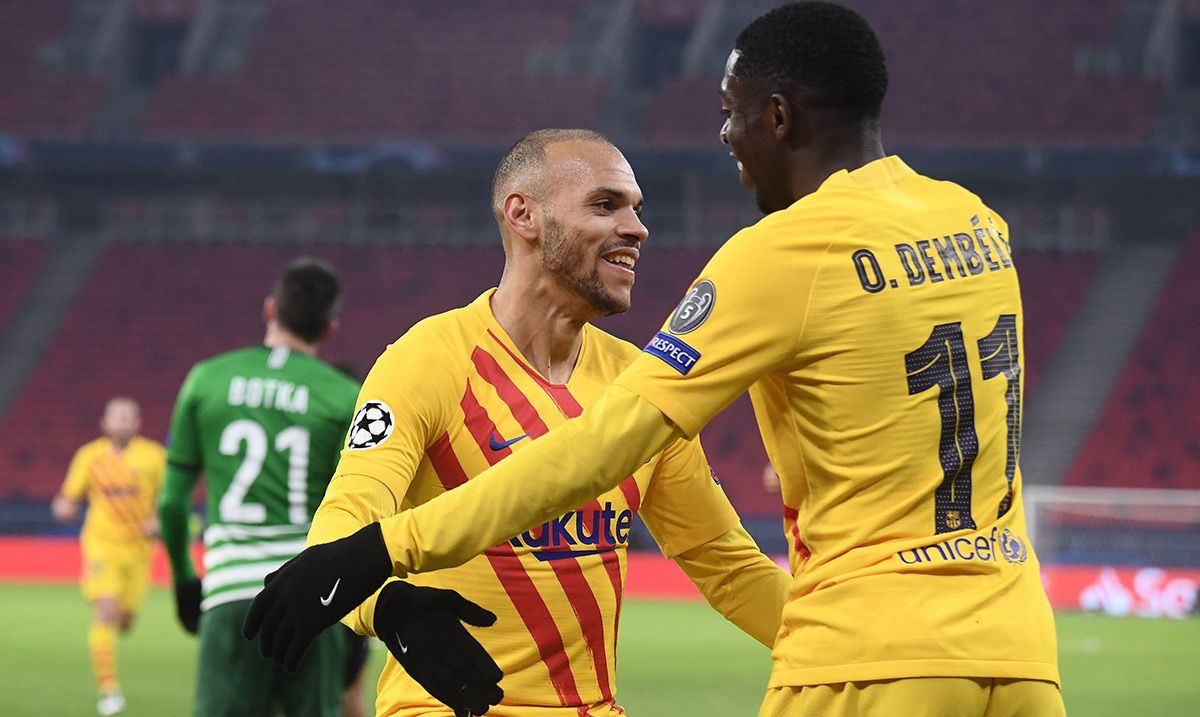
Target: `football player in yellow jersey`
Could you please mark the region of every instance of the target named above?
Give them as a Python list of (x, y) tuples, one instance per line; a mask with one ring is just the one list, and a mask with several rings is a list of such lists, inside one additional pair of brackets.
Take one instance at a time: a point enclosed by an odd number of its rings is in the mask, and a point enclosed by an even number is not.
[(140, 428), (140, 408), (131, 398), (117, 397), (107, 402), (100, 424), (104, 436), (85, 444), (76, 452), (61, 490), (51, 503), (54, 517), (64, 523), (75, 520), (84, 499), (89, 504), (81, 535), (83, 565), (82, 592), (94, 609), (88, 640), (90, 661), (100, 690), (97, 711), (102, 715), (118, 714), (126, 705), (117, 680), (117, 635), (128, 631), (147, 591), (150, 554), (158, 528), (154, 506), (163, 478), (165, 451), (161, 444), (138, 435)]
[[(457, 489), (344, 540), (310, 548), (282, 573), (266, 607), (271, 619), (300, 638), (339, 617), (306, 608), (313, 592), (302, 587), (346, 575), (341, 562), (351, 550), (361, 564), (390, 561), (390, 574), (401, 576), (458, 565), (484, 548), (613, 485), (673, 440), (693, 435), (739, 394), (749, 389), (769, 457), (780, 477), (794, 578), (773, 650), (773, 669), (760, 717), (880, 715), (980, 717), (1062, 716), (1054, 622), (1026, 532), (1019, 455), (1021, 425), (1023, 313), (1006, 223), (976, 196), (954, 184), (926, 178), (882, 150), (880, 114), (888, 77), (882, 49), (864, 18), (826, 1), (784, 4), (755, 20), (739, 34), (720, 86), (725, 122), (720, 134), (766, 217), (722, 246), (645, 351), (586, 413)], [(359, 570), (358, 595), (369, 594), (384, 578)], [(929, 112), (955, 110), (952, 96)]]
[[(493, 207), (507, 257), (500, 283), (468, 306), (423, 320), (387, 349), (366, 379), (343, 457), (309, 534), (309, 544), (329, 541), (457, 489), (472, 476), (529, 448), (550, 430), (578, 416), (639, 353), (637, 348), (590, 325), (592, 319), (629, 309), (639, 251), (648, 233), (640, 218), (642, 193), (625, 158), (605, 137), (587, 130), (542, 130), (520, 139), (500, 163), (493, 185)], [(413, 584), (452, 591), (494, 613), (495, 618), (470, 607), (456, 617), (494, 626), (474, 633), (503, 670), (503, 700), (489, 713), (512, 716), (576, 717), (624, 714), (616, 702), (615, 651), (630, 529), (635, 515), (640, 515), (666, 555), (675, 559), (716, 609), (768, 647), (773, 641), (791, 577), (756, 548), (713, 476), (698, 440), (680, 439), (628, 471), (619, 486), (587, 496), (537, 527), (488, 548), (461, 567), (413, 577)], [(413, 589), (394, 582), (351, 614), (349, 622), (358, 632), (380, 635), (392, 653), (381, 676), (376, 708), (379, 715), (451, 715), (449, 706), (481, 715), (501, 694), (458, 675), (459, 665), (422, 689), (423, 655), (445, 636), (433, 628), (396, 627), (394, 616), (418, 599), (394, 592)], [(333, 595), (333, 580), (312, 603)], [(462, 522), (458, 529), (472, 533), (477, 526)]]

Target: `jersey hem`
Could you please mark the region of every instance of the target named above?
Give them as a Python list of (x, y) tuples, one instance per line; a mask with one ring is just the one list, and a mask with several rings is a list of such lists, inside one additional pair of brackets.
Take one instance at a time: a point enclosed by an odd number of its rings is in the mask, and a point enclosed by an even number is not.
[(961, 660), (940, 659), (932, 660), (892, 661), (810, 668), (773, 669), (768, 688), (793, 687), (863, 681), (881, 681), (897, 679), (935, 677), (959, 677), (1005, 679), (1026, 679), (1050, 682), (1061, 687), (1059, 673), (1056, 666), (1038, 662), (1020, 661), (989, 661), (965, 662)]

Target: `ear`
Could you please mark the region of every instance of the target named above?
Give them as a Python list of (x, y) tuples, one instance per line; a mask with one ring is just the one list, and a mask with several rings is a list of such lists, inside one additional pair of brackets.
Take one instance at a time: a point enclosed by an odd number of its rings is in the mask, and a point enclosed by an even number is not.
[(321, 343), (325, 341), (336, 331), (339, 326), (339, 321), (334, 317), (326, 326), (318, 337), (317, 341), (313, 343)]
[(535, 201), (520, 192), (511, 192), (505, 199), (503, 205), (503, 220), (513, 233), (528, 242), (534, 242), (540, 234), (540, 218), (537, 214)]
[(268, 296), (263, 300), (262, 317), (265, 324), (269, 324), (276, 320), (276, 303), (273, 296)]
[(783, 95), (777, 93), (771, 95), (767, 101), (768, 105), (764, 114), (770, 121), (770, 129), (774, 135), (776, 140), (781, 142), (786, 141), (792, 132), (798, 119), (791, 105)]

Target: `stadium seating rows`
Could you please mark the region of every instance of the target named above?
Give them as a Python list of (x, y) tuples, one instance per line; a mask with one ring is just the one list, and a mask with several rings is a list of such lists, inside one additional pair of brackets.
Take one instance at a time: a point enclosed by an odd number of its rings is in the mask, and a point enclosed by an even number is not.
[(0, 245), (0, 266), (3, 270), (0, 282), (0, 335), (7, 329), (9, 320), (22, 300), (44, 256), (44, 244), (36, 241), (1, 240)]
[(36, 138), (82, 138), (105, 92), (105, 82), (80, 74), (55, 74), (39, 66), (38, 51), (61, 34), (69, 21), (73, 0), (9, 0), (0, 4), (0, 132), (10, 132)]
[[(172, 77), (157, 88), (140, 128), (145, 138), (201, 138), (282, 141), (310, 139), (376, 141), (415, 139), (464, 143), (510, 141), (513, 136), (539, 126), (594, 125), (603, 112), (609, 91), (607, 81), (580, 77), (550, 77), (535, 70), (581, 31), (585, 0), (544, 3), (533, 0), (477, 0), (442, 4), (435, 14), (413, 4), (376, 0), (272, 2), (242, 70), (229, 76)], [(986, 3), (958, 0), (897, 3), (886, 0), (851, 1), (874, 23), (889, 54), (891, 89), (885, 109), (889, 142), (938, 145), (966, 140), (995, 144), (1045, 140), (1128, 143), (1148, 134), (1161, 92), (1152, 80), (1080, 74), (1081, 57), (1104, 51), (1116, 35), (1125, 3), (1121, 0), (1047, 4), (1036, 0)], [(0, 4), (0, 131), (35, 137), (83, 137), (105, 93), (105, 81), (78, 73), (56, 73), (40, 66), (37, 55), (63, 34), (70, 20), (73, 0), (13, 0)], [(647, 107), (641, 136), (658, 144), (710, 144), (719, 126), (715, 77), (667, 79)], [(704, 3), (689, 1), (638, 4), (637, 21), (663, 27), (696, 22)], [(166, 4), (143, 0), (130, 8), (141, 20), (186, 19), (195, 13), (196, 1)]]
[[(887, 143), (942, 145), (967, 139), (988, 145), (1054, 139), (1076, 142), (1096, 141), (1126, 143), (1140, 140), (1149, 131), (1161, 91), (1156, 83), (1137, 79), (1080, 77), (1075, 73), (1080, 51), (1104, 49), (1115, 37), (1124, 0), (1095, 0), (1085, 3), (1048, 3), (1032, 0), (982, 3), (971, 0), (901, 3), (890, 0), (846, 0), (873, 23), (889, 61), (889, 91), (884, 110)], [(720, 125), (716, 77), (670, 80), (663, 86), (643, 129), (644, 136), (657, 142), (688, 144), (712, 141)]]
[(1025, 328), (1023, 347), (1024, 388), (1027, 396), (1033, 393), (1043, 370), (1056, 349), (1074, 313), (1079, 307), (1086, 289), (1096, 270), (1097, 258), (1094, 252), (1079, 252), (1065, 253), (1041, 251), (1017, 251), (1014, 258), (1018, 267), (1024, 304)]
[[(319, 0), (273, 3), (242, 74), (229, 78), (172, 78), (162, 86), (143, 121), (143, 134), (148, 137), (239, 137), (280, 140), (314, 137), (357, 140), (418, 139), (466, 142), (512, 137), (541, 126), (584, 126), (592, 124), (606, 95), (605, 83), (580, 80), (528, 79), (524, 72), (532, 55), (563, 45), (582, 3), (578, 1), (547, 3), (496, 0), (444, 3), (433, 13), (416, 4), (376, 0), (330, 3)], [(536, 28), (536, 43), (514, 43), (512, 38), (529, 37), (531, 28)]]
[(1200, 333), (1195, 330), (1200, 309), (1200, 286), (1194, 280), (1200, 270), (1200, 234), (1196, 234), (1177, 259), (1173, 274), (1143, 330), (1136, 349), (1107, 402), (1105, 410), (1073, 464), (1065, 482), (1072, 485), (1190, 489), (1200, 489), (1200, 353)]
[[(466, 303), (498, 280), (503, 259), (500, 250), (321, 244), (304, 246), (179, 243), (113, 243), (106, 250), (43, 360), (0, 425), (0, 499), (47, 499), (56, 490), (73, 449), (93, 435), (100, 407), (114, 393), (129, 393), (143, 404), (146, 435), (163, 437), (177, 389), (189, 367), (198, 359), (261, 339), (260, 308), (272, 277), (297, 253), (306, 252), (328, 259), (341, 273), (347, 291), (339, 330), (322, 353), (329, 360), (348, 361), (364, 373), (385, 346), (421, 318)], [(761, 482), (767, 463), (748, 399), (742, 397), (704, 431), (706, 451), (736, 506), (746, 515), (778, 515), (780, 499)], [(635, 289), (635, 310), (599, 322), (604, 329), (640, 345), (652, 336), (709, 257), (709, 249), (656, 249), (648, 245), (638, 266), (642, 279)], [(1051, 351), (1091, 274), (1080, 270), (1077, 282), (1061, 283), (1060, 258), (1030, 251), (1017, 256), (1020, 268), (1026, 273), (1027, 345), (1039, 346), (1031, 355)], [(0, 254), (36, 261), (37, 245), (11, 242), (14, 252)]]

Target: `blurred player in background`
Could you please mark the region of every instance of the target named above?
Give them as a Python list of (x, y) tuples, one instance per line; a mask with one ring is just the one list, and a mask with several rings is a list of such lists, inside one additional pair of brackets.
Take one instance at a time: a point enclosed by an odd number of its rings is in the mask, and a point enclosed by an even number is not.
[[(760, 716), (936, 715), (1050, 717), (1062, 715), (1054, 621), (1026, 533), (1020, 468), (1022, 305), (1005, 222), (976, 196), (954, 184), (922, 177), (881, 147), (880, 115), (888, 78), (883, 52), (869, 24), (854, 12), (829, 2), (783, 5), (752, 22), (739, 34), (720, 87), (725, 122), (720, 134), (766, 218), (734, 236), (718, 251), (647, 349), (585, 414), (456, 490), (341, 541), (311, 548), (283, 570), (261, 600), (281, 629), (303, 637), (335, 617), (307, 608), (318, 588), (339, 575), (349, 583), (343, 557), (352, 551), (359, 566), (387, 562), (395, 575), (443, 569), (620, 481), (666, 445), (698, 432), (714, 415), (749, 388), (769, 458), (779, 473), (783, 503), (792, 516), (790, 558), (795, 577), (773, 652), (773, 670)], [(372, 574), (352, 587), (366, 595), (385, 579)], [(955, 111), (953, 96), (929, 112)]]
[(117, 636), (129, 629), (148, 588), (150, 554), (159, 524), (153, 507), (162, 483), (165, 454), (162, 444), (140, 436), (140, 408), (131, 398), (115, 397), (106, 404), (100, 424), (103, 436), (82, 446), (72, 459), (66, 480), (50, 506), (56, 519), (63, 522), (74, 521), (85, 498), (89, 504), (80, 539), (84, 570), (81, 590), (94, 609), (88, 637), (89, 658), (99, 687), (98, 712), (102, 715), (116, 715), (126, 706), (117, 677)]
[[(300, 258), (287, 267), (262, 309), (267, 331), (262, 343), (199, 362), (185, 379), (172, 416), (166, 481), (159, 507), (164, 542), (169, 554), (179, 620), (189, 632), (199, 631), (200, 649), (195, 709), (197, 717), (341, 715), (347, 642), (342, 631), (326, 631), (294, 675), (285, 674), (240, 636), (240, 626), (251, 599), (262, 587), (264, 577), (302, 549), (312, 516), (325, 491), (354, 408), (358, 382), (316, 357), (318, 345), (335, 330), (341, 285), (331, 267), (318, 259)], [(188, 517), (191, 497), (202, 471), (205, 476), (208, 512), (203, 590), (188, 552)]]
[[(532, 445), (547, 431), (578, 416), (638, 354), (637, 348), (590, 325), (590, 320), (629, 309), (636, 261), (647, 231), (640, 219), (643, 195), (625, 158), (605, 137), (587, 130), (544, 130), (522, 137), (502, 160), (494, 177), (492, 202), (506, 257), (501, 283), (468, 306), (424, 320), (388, 348), (367, 377), (338, 473), (314, 521), (311, 544), (336, 539), (456, 488), (483, 470)], [(493, 684), (481, 686), (453, 664), (431, 697), (409, 674), (437, 648), (389, 627), (424, 587), (451, 588), (500, 616), (479, 638), (504, 671), (504, 699), (491, 715), (616, 715), (615, 651), (629, 534), (634, 515), (641, 515), (665, 554), (675, 559), (715, 608), (768, 647), (773, 642), (790, 577), (758, 550), (714, 478), (698, 440), (680, 440), (630, 470), (622, 484), (514, 539), (485, 550), (462, 567), (415, 577), (412, 585), (394, 580), (350, 616), (357, 630), (380, 635), (393, 653), (382, 673), (377, 710), (380, 715), (451, 715), (434, 697), (464, 713), (481, 714), (500, 697)], [(456, 529), (471, 533), (476, 524), (455, 522)], [(533, 474), (518, 480), (537, 485), (543, 477)]]

